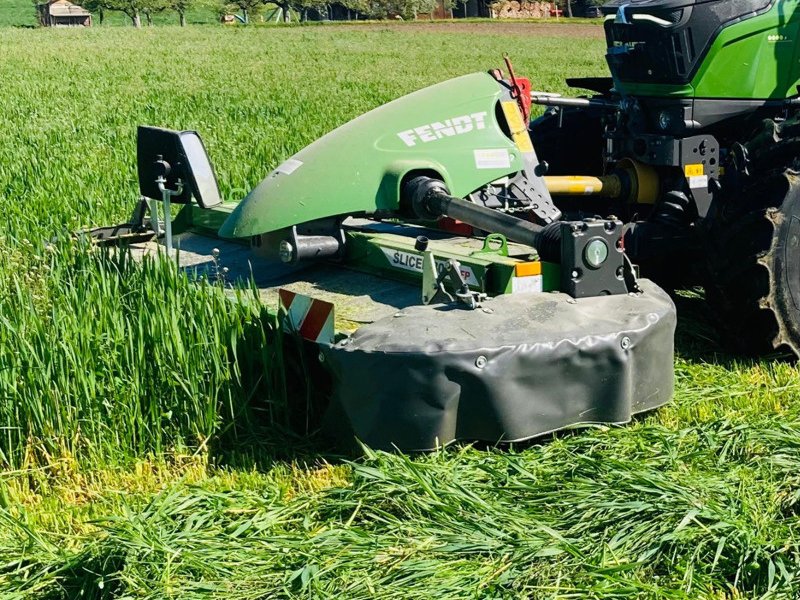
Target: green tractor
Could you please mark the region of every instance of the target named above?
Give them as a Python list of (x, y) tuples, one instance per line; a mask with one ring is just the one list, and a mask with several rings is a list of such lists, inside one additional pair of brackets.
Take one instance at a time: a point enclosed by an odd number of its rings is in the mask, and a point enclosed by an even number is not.
[(625, 250), (645, 275), (667, 288), (704, 285), (709, 301), (737, 348), (751, 355), (786, 349), (800, 355), (800, 120), (797, 113), (800, 106), (800, 3), (796, 0), (614, 0), (602, 6), (611, 78), (568, 79), (569, 86), (595, 92), (590, 97), (566, 98), (533, 92), (533, 103), (550, 107), (542, 117), (531, 123), (530, 133), (540, 160), (548, 164), (548, 177), (585, 174), (594, 178), (570, 177), (563, 194), (604, 194), (596, 179), (616, 172), (626, 182), (621, 193), (607, 193), (590, 205), (586, 199), (562, 199), (558, 206), (569, 216), (585, 211), (619, 215), (626, 223)]

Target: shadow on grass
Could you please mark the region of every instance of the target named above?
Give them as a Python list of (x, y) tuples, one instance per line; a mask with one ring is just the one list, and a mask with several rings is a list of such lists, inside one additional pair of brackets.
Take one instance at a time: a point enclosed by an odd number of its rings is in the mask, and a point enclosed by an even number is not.
[(103, 546), (100, 550), (90, 549), (75, 555), (58, 566), (54, 578), (59, 583), (46, 591), (41, 592), (38, 596), (42, 600), (82, 599), (87, 600), (111, 600), (122, 597), (124, 592), (124, 586), (118, 577), (125, 565), (125, 561), (119, 553), (110, 547)]
[(778, 361), (795, 362), (795, 358), (785, 352), (777, 352), (759, 357), (755, 357), (739, 354), (731, 350), (733, 345), (723, 332), (722, 324), (707, 303), (702, 292), (695, 290), (682, 290), (672, 296), (677, 308), (678, 320), (675, 341), (676, 356), (691, 363), (700, 364), (709, 363), (729, 368), (747, 368), (755, 366), (765, 361)]
[(355, 448), (344, 448), (322, 432), (331, 386), (330, 377), (318, 360), (319, 352), (315, 344), (299, 340), (293, 336), (282, 336), (272, 322), (267, 322), (266, 330), (255, 321), (240, 338), (232, 355), (238, 358), (239, 379), (233, 402), (217, 436), (209, 446), (211, 460), (217, 465), (236, 469), (265, 471), (276, 465), (291, 462), (310, 465), (322, 462), (336, 464), (359, 455)]

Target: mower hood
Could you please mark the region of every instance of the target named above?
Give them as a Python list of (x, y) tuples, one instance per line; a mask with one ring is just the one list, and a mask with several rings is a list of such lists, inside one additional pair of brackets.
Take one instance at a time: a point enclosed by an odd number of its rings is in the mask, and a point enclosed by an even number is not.
[(498, 102), (509, 94), (505, 84), (487, 73), (475, 73), (450, 80), (416, 92), (377, 108), (332, 131), (282, 163), (244, 199), (225, 222), (219, 232), (220, 237), (248, 237), (281, 230), (291, 226), (329, 217), (360, 214), (392, 214), (400, 208), (400, 187), (405, 178), (418, 172), (443, 179), (452, 195), (463, 197), (491, 182), (522, 170), (523, 156), (508, 132)]

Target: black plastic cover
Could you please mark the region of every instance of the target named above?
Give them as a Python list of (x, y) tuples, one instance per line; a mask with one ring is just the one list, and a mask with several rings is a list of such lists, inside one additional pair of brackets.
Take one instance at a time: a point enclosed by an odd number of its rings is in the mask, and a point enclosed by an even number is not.
[(160, 157), (172, 167), (166, 178), (166, 187), (173, 190), (177, 188), (178, 178), (184, 182), (183, 193), (171, 198), (171, 202), (181, 204), (189, 203), (193, 196), (201, 207), (210, 208), (222, 203), (215, 174), (200, 136), (195, 131), (178, 131), (146, 126), (139, 126), (137, 134), (137, 163), (140, 192), (143, 197), (159, 200), (163, 197), (155, 179), (163, 172), (157, 162)]
[(615, 77), (623, 81), (649, 83), (682, 84), (690, 82), (706, 55), (714, 39), (725, 26), (756, 15), (768, 9), (776, 0), (612, 0), (601, 8), (607, 16), (616, 15), (615, 19), (606, 21), (605, 28), (608, 46), (607, 60)]
[(676, 322), (675, 308), (669, 296), (650, 281), (640, 281), (644, 293), (574, 300), (565, 294), (524, 294), (499, 296), (473, 311), (442, 305), (412, 307), (359, 329), (351, 338), (320, 350), (333, 379), (333, 396), (327, 426), (342, 436), (354, 436), (374, 448), (396, 448), (406, 451), (427, 450), (455, 441), (510, 442), (524, 440), (571, 426), (595, 423), (626, 423), (636, 414), (667, 404), (674, 391), (673, 339)]

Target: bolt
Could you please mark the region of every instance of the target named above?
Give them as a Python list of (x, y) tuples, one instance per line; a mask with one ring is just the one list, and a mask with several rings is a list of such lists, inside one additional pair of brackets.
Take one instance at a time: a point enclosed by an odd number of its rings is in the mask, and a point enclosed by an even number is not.
[(622, 338), (621, 343), (621, 348), (624, 350), (628, 350), (631, 346), (631, 339), (626, 336)]
[(281, 262), (286, 263), (291, 263), (294, 259), (294, 254), (295, 250), (292, 244), (287, 240), (282, 240), (279, 245), (278, 252)]
[(481, 355), (476, 359), (475, 364), (478, 369), (482, 369), (486, 367), (488, 360), (486, 357)]

